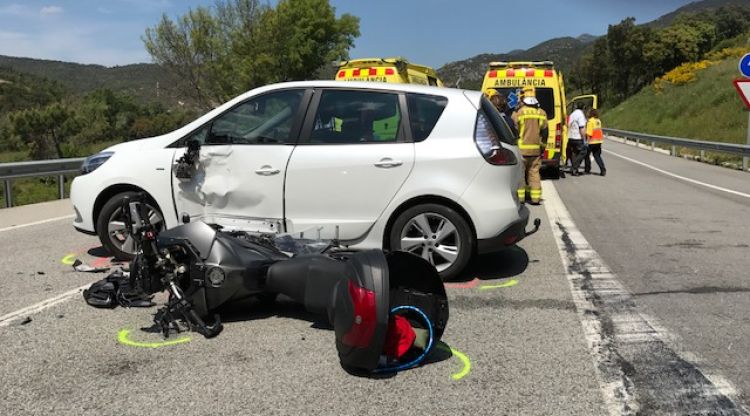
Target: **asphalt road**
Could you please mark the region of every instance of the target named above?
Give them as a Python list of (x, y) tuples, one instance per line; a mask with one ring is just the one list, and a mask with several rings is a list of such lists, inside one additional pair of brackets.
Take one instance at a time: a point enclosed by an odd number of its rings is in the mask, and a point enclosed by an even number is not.
[[(16, 319), (3, 321), (3, 316), (44, 301), (104, 276), (74, 272), (67, 263), (74, 255), (90, 263), (106, 263), (95, 238), (73, 232), (67, 219), (15, 229), (0, 228), (0, 387), (0, 415), (52, 414), (77, 415), (206, 414), (358, 414), (603, 415), (620, 399), (608, 396), (607, 363), (600, 362), (602, 343), (592, 342), (591, 321), (600, 333), (612, 302), (594, 302), (599, 321), (589, 320), (581, 302), (591, 300), (572, 275), (576, 251), (588, 240), (586, 254), (598, 253), (600, 260), (583, 266), (583, 274), (600, 271), (605, 261), (614, 277), (606, 282), (612, 294), (615, 281), (633, 295), (616, 305), (620, 313), (624, 306), (665, 327), (661, 333), (674, 336), (666, 343), (656, 351), (636, 349), (643, 361), (630, 357), (632, 345), (613, 343), (606, 348), (632, 365), (623, 372), (627, 389), (643, 414), (681, 414), (676, 407), (645, 406), (659, 379), (679, 391), (693, 389), (679, 374), (707, 374), (700, 383), (713, 386), (719, 374), (738, 390), (737, 405), (749, 402), (741, 391), (750, 391), (750, 372), (747, 357), (750, 283), (745, 281), (750, 264), (748, 245), (748, 198), (680, 180), (605, 153), (608, 177), (588, 176), (551, 182), (570, 214), (581, 235), (549, 221), (547, 207), (532, 207), (532, 214), (542, 219), (542, 229), (515, 248), (477, 259), (463, 281), (448, 288), (451, 316), (443, 341), (458, 353), (435, 353), (430, 364), (386, 378), (364, 378), (348, 375), (339, 365), (332, 332), (321, 328), (316, 317), (283, 300), (269, 308), (251, 302), (234, 306), (224, 317), (225, 332), (211, 341), (189, 333), (189, 341), (159, 348), (136, 347), (117, 341), (122, 330), (129, 330), (128, 340), (139, 342), (161, 342), (161, 336), (147, 331), (154, 309), (99, 310), (86, 306), (79, 294), (36, 313), (28, 309)], [(607, 142), (606, 149), (700, 181), (749, 193), (747, 175)], [(700, 370), (668, 368), (659, 376), (646, 371), (666, 362), (700, 364)], [(742, 409), (725, 407), (724, 396), (718, 395), (716, 412), (704, 407), (701, 414), (742, 414)], [(0, 217), (14, 224), (19, 211), (2, 211)], [(700, 401), (700, 392), (688, 391), (687, 396)], [(40, 221), (33, 214), (27, 222)], [(58, 210), (50, 217), (66, 215)]]
[[(604, 156), (607, 172), (606, 178), (595, 175), (567, 178), (556, 183), (556, 187), (581, 232), (632, 296), (636, 312), (654, 318), (673, 335), (680, 349), (687, 352), (709, 372), (719, 374), (737, 389), (739, 403), (747, 404), (750, 398), (750, 359), (747, 353), (750, 342), (750, 283), (747, 276), (750, 269), (750, 225), (747, 220), (750, 210), (750, 195), (743, 196), (694, 183), (700, 182), (740, 193), (750, 194), (749, 174), (637, 149), (623, 144), (608, 142)], [(680, 179), (627, 160), (623, 156), (684, 177)]]
[[(373, 379), (351, 376), (340, 368), (332, 331), (317, 328), (316, 318), (285, 301), (270, 309), (251, 303), (238, 305), (225, 317), (225, 331), (210, 341), (191, 333), (189, 342), (161, 348), (141, 348), (120, 344), (117, 334), (124, 328), (132, 331), (128, 339), (145, 342), (161, 342), (161, 336), (141, 330), (150, 326), (152, 309), (98, 310), (87, 306), (79, 295), (32, 315), (26, 324), (19, 318), (0, 330), (0, 414), (136, 415), (141, 414), (416, 414), (451, 414), (600, 415), (603, 411), (602, 396), (548, 223), (544, 223), (541, 232), (513, 249), (479, 259), (461, 287), (449, 288), (451, 316), (443, 341), (467, 357), (470, 369), (460, 357), (436, 353), (431, 364), (387, 378)], [(87, 262), (97, 261), (87, 250), (96, 246), (96, 239), (72, 232), (68, 220), (3, 231), (0, 246), (0, 285), (0, 316), (103, 277), (98, 275), (73, 272), (71, 267), (60, 262), (74, 252)], [(516, 278), (517, 285), (493, 289), (479, 289), (487, 285), (505, 284)], [(546, 219), (543, 209), (534, 208), (534, 215)]]

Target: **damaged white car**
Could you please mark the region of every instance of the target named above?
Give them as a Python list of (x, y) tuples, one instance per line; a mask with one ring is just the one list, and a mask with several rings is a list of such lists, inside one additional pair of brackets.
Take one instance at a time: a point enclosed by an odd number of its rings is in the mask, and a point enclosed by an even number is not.
[(520, 155), (507, 124), (479, 92), (401, 84), (314, 81), (270, 85), (247, 92), (181, 128), (165, 135), (116, 145), (87, 159), (72, 186), (71, 195), (76, 215), (73, 226), (80, 231), (98, 235), (103, 245), (118, 258), (130, 258), (134, 247), (123, 220), (121, 199), (140, 193), (147, 195), (152, 223), (167, 229), (188, 221), (201, 220), (227, 229), (268, 233), (305, 233), (314, 238), (337, 238), (352, 249), (380, 248), (413, 252), (432, 262), (445, 280), (457, 276), (474, 255), (515, 244), (525, 236), (530, 211), (517, 200), (516, 189), (521, 178)]

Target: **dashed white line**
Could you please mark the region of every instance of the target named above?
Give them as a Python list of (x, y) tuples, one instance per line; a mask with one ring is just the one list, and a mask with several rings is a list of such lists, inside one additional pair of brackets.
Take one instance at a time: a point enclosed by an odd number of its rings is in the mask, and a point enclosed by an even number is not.
[(32, 226), (39, 225), (62, 220), (71, 219), (75, 217), (75, 215), (65, 215), (67, 216), (62, 216), (28, 223), (10, 226), (4, 228), (0, 228), (0, 232), (4, 232)]
[(711, 189), (724, 192), (741, 197), (750, 198), (750, 194), (718, 186), (682, 176), (656, 167), (620, 154), (606, 149), (601, 149), (605, 152), (614, 156), (630, 162), (647, 168), (671, 177)]

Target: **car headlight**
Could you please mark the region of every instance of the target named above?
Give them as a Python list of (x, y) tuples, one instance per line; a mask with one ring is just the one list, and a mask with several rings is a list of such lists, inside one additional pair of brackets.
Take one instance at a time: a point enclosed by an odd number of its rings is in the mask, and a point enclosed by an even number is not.
[(114, 153), (110, 151), (105, 151), (88, 157), (85, 159), (81, 167), (81, 174), (87, 174), (95, 170), (106, 162)]

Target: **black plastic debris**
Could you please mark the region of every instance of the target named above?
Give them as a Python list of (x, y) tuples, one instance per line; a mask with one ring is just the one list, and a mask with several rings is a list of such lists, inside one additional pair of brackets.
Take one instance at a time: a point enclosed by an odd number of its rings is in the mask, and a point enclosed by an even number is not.
[(139, 287), (131, 285), (130, 276), (118, 270), (103, 279), (94, 283), (87, 289), (83, 291), (83, 296), (86, 302), (90, 305), (99, 308), (114, 308), (118, 306), (127, 307), (147, 307), (156, 306), (152, 300), (153, 296), (145, 293)]
[(27, 317), (22, 321), (21, 320), (20, 325), (26, 325), (32, 322), (32, 318), (31, 317)]
[(93, 267), (84, 263), (80, 259), (76, 259), (72, 265), (75, 271), (79, 272), (94, 273), (100, 273), (109, 271), (111, 269), (108, 267)]

